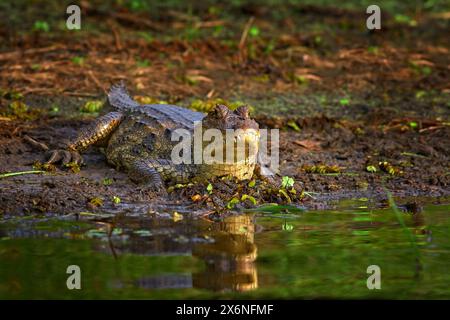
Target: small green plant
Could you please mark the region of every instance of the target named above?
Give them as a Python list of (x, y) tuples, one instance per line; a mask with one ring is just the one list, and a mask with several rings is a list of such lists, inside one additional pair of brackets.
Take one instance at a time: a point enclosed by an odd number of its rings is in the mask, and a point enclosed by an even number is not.
[(302, 168), (305, 172), (310, 173), (326, 174), (333, 173), (341, 173), (341, 171), (342, 171), (340, 167), (336, 165), (331, 165), (333, 166), (318, 164), (320, 165), (303, 165)]
[(366, 168), (366, 171), (372, 173), (378, 172), (377, 171), (376, 167), (372, 165), (368, 165)]
[(88, 202), (93, 206), (96, 207), (99, 207), (103, 205), (103, 199), (102, 199), (98, 197), (95, 197), (93, 198)]
[(208, 9), (208, 13), (211, 15), (219, 15), (221, 12), (221, 8), (217, 6), (210, 6)]
[(252, 26), (249, 30), (249, 35), (253, 37), (258, 37), (260, 34), (260, 29), (256, 26)]
[(15, 91), (1, 90), (0, 91), (0, 96), (6, 99), (11, 100), (19, 100), (24, 98), (23, 94), (20, 93)]
[(84, 57), (80, 56), (74, 56), (76, 57), (72, 57), (71, 61), (76, 65), (80, 66), (84, 65), (85, 59)]
[(417, 26), (417, 21), (407, 15), (401, 14), (396, 14), (394, 17), (394, 19), (397, 23), (402, 24), (408, 25), (412, 27)]
[(318, 35), (314, 37), (314, 42), (317, 46), (318, 45), (322, 44), (323, 40), (321, 36), (319, 35)]
[(172, 192), (177, 189), (181, 189), (193, 186), (193, 184), (191, 183), (185, 184), (181, 184), (179, 183), (172, 186), (170, 186), (167, 188), (167, 192)]
[(379, 53), (379, 47), (375, 46), (369, 46), (367, 50), (368, 50), (369, 53), (376, 55)]
[(294, 195), (297, 193), (295, 189), (296, 188), (293, 188), (295, 182), (294, 179), (288, 176), (283, 176), (282, 179), (281, 187), (282, 188), (278, 189), (278, 194), (284, 196), (286, 199), (288, 203), (292, 202), (291, 196), (288, 194)]
[(417, 91), (415, 95), (416, 99), (421, 99), (426, 96), (426, 91), (420, 90), (418, 91)]
[(243, 196), (242, 194), (241, 201), (243, 202), (247, 200), (250, 200), (248, 201), (252, 202), (253, 205), (257, 205), (257, 200), (252, 196), (245, 194)]
[(275, 50), (276, 46), (276, 41), (275, 39), (271, 39), (268, 43), (264, 49), (264, 53), (267, 55), (269, 55)]
[(137, 58), (136, 61), (136, 66), (140, 68), (145, 68), (150, 66), (151, 64), (151, 62), (147, 59), (143, 59)]
[(300, 132), (301, 130), (300, 128), (295, 121), (292, 120), (287, 122), (287, 126), (291, 128), (295, 131)]
[(39, 71), (41, 69), (41, 65), (39, 64), (32, 64), (31, 67), (31, 69), (35, 71)]
[(80, 109), (81, 112), (90, 113), (95, 113), (99, 112), (102, 108), (103, 106), (103, 102), (99, 100), (93, 100), (91, 101), (87, 101), (84, 106), (83, 105)]
[(213, 37), (218, 38), (224, 33), (224, 26), (220, 25), (215, 27), (214, 26), (213, 33)]
[(52, 104), (50, 108), (50, 112), (53, 114), (59, 113), (60, 109), (60, 107), (56, 104)]
[(110, 178), (105, 178), (102, 180), (102, 184), (105, 186), (108, 186), (112, 184), (113, 182), (114, 181)]
[(292, 77), (294, 77), (295, 82), (301, 85), (307, 85), (309, 81), (308, 81), (307, 77), (303, 76), (305, 75), (300, 75), (296, 74)]
[(433, 71), (431, 67), (427, 66), (425, 66), (421, 68), (421, 73), (426, 76), (431, 75), (432, 71)]
[(411, 129), (417, 129), (418, 127), (418, 123), (414, 121), (410, 121), (412, 122), (408, 122), (410, 123), (408, 124)]
[(210, 183), (209, 183), (206, 188), (206, 189), (208, 193), (208, 194), (212, 194), (213, 188), (212, 184)]
[(288, 176), (283, 176), (282, 178), (282, 182), (281, 187), (285, 189), (293, 187), (294, 183), (295, 183), (294, 179)]
[(189, 26), (184, 29), (184, 33), (182, 34), (182, 38), (189, 42), (198, 39), (200, 36), (200, 29), (197, 27), (193, 26)]
[(151, 43), (154, 41), (154, 36), (148, 32), (144, 32), (143, 31), (136, 33), (146, 41), (146, 42)]
[(38, 170), (43, 170), (47, 172), (55, 172), (56, 170), (56, 166), (52, 164), (44, 163), (39, 162), (41, 161), (35, 161), (33, 165), (33, 169)]
[(148, 8), (148, 5), (146, 1), (142, 0), (130, 0), (128, 1), (127, 2), (128, 6), (131, 10), (136, 11), (140, 11), (144, 10)]
[(286, 222), (282, 224), (282, 230), (285, 231), (292, 231), (294, 228), (294, 226)]
[[(417, 75), (422, 76), (428, 76), (432, 74), (433, 70), (430, 66), (426, 65), (422, 65), (418, 63), (415, 61), (410, 61), (410, 66)], [(420, 96), (421, 95), (425, 95), (425, 91), (424, 93), (419, 93)], [(418, 93), (416, 93), (416, 98), (418, 98), (417, 95)]]
[(177, 222), (183, 220), (184, 216), (181, 214), (175, 211), (174, 210), (172, 218), (174, 222)]
[(342, 106), (348, 106), (350, 104), (350, 100), (347, 98), (343, 98), (339, 100), (339, 104)]
[(78, 163), (74, 162), (70, 162), (66, 164), (63, 166), (67, 168), (73, 173), (78, 173), (81, 169), (80, 170), (80, 165)]
[(39, 20), (35, 22), (33, 26), (33, 31), (36, 31), (49, 32), (50, 28), (48, 23), (45, 21), (41, 21)]
[(27, 112), (29, 109), (28, 105), (20, 101), (14, 101), (9, 105), (10, 113), (11, 113), (18, 116)]
[(396, 175), (400, 175), (404, 173), (399, 169), (390, 164), (390, 163), (386, 161), (381, 161), (383, 162), (379, 162), (379, 166), (381, 170), (393, 176)]
[(234, 197), (227, 203), (227, 206), (226, 204), (227, 209), (232, 209), (236, 206), (235, 205), (239, 203), (241, 201), (238, 198)]
[(119, 204), (121, 201), (120, 197), (116, 196), (113, 196), (113, 201), (115, 204)]

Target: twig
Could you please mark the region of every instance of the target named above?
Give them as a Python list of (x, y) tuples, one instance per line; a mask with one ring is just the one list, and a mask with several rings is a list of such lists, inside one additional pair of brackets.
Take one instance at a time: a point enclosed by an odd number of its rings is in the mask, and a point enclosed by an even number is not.
[(247, 39), (248, 33), (253, 23), (255, 18), (252, 16), (248, 21), (245, 26), (243, 31), (241, 37), (239, 44), (239, 53), (240, 63), (243, 63), (245, 60), (245, 44)]
[(42, 48), (35, 48), (24, 50), (19, 50), (11, 52), (1, 53), (0, 56), (0, 61), (7, 60), (15, 59), (23, 55), (29, 54), (44, 53), (60, 49), (63, 47), (61, 45), (55, 45), (51, 46)]
[(2, 178), (14, 176), (28, 174), (34, 174), (45, 173), (45, 171), (39, 170), (31, 170), (33, 171), (28, 171), (12, 172), (0, 174), (0, 178)]
[(26, 135), (22, 138), (31, 145), (44, 151), (48, 151), (49, 149), (47, 145), (43, 143), (37, 141), (27, 135)]
[(88, 73), (89, 76), (100, 89), (103, 90), (104, 93), (107, 94), (107, 91), (106, 90), (102, 85), (99, 80), (95, 76), (91, 70), (89, 70)]
[(94, 93), (75, 92), (74, 92), (63, 92), (63, 95), (69, 96), (82, 97), (96, 98), (100, 96), (99, 95)]
[(431, 127), (424, 128), (419, 130), (419, 133), (427, 132), (436, 130), (446, 127), (444, 126), (429, 126)]
[(314, 192), (309, 192), (303, 191), (304, 194), (315, 200), (317, 199), (313, 196), (311, 195), (314, 194), (319, 194)]
[(142, 27), (142, 26), (146, 27), (155, 31), (164, 31), (163, 27), (160, 26), (153, 22), (149, 20), (135, 15), (131, 15), (127, 13), (116, 13), (112, 15), (115, 19), (124, 21), (131, 24)]
[(393, 198), (392, 194), (387, 188), (384, 183), (384, 180), (382, 180), (382, 186), (387, 195), (389, 205), (394, 212), (398, 221), (404, 232), (408, 237), (412, 248), (414, 252), (415, 256), (416, 264), (416, 277), (418, 277), (419, 273), (422, 268), (420, 261), (420, 257), (421, 257), (417, 242), (416, 236), (412, 232), (406, 225), (403, 218), (402, 214), (399, 209)]
[(118, 51), (121, 51), (123, 48), (120, 38), (120, 36), (119, 32), (117, 28), (112, 21), (108, 21), (108, 25), (109, 25), (112, 31), (114, 36), (115, 46)]
[(226, 24), (225, 21), (221, 20), (214, 20), (212, 21), (202, 21), (195, 23), (194, 27), (197, 28), (210, 28), (220, 26), (222, 26)]

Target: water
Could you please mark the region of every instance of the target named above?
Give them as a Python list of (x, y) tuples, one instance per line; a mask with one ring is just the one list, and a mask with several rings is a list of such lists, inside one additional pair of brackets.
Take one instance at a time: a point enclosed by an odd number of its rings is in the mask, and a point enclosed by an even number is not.
[[(428, 205), (416, 214), (401, 212), (407, 228), (402, 227), (393, 211), (388, 208), (374, 209), (365, 201), (352, 201), (343, 204), (336, 210), (297, 212), (285, 215), (256, 213), (233, 216), (220, 221), (176, 217), (163, 219), (137, 215), (116, 217), (83, 215), (77, 220), (75, 215), (63, 218), (32, 218), (3, 221), (0, 225), (0, 298), (56, 298), (60, 299), (85, 298), (148, 298), (152, 299), (221, 298), (423, 298), (450, 298), (450, 277), (449, 273), (450, 251), (450, 205)], [(69, 275), (65, 272), (69, 265), (78, 265), (81, 269), (81, 290), (67, 290), (66, 282)], [(381, 290), (368, 290), (366, 283), (368, 278), (367, 269), (369, 265), (378, 265), (381, 270)]]

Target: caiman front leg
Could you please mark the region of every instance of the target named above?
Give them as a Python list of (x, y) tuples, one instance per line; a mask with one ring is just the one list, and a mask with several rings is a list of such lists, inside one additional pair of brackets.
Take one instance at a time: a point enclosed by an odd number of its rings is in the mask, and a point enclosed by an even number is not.
[(137, 183), (142, 184), (148, 189), (154, 191), (165, 191), (164, 181), (177, 182), (179, 183), (189, 181), (194, 177), (196, 171), (193, 165), (185, 165), (187, 164), (177, 165), (173, 164), (172, 161), (164, 159), (146, 159), (144, 160), (135, 160), (128, 169), (128, 172), (130, 179)]
[(87, 147), (105, 139), (110, 136), (112, 132), (116, 129), (124, 117), (124, 115), (120, 112), (111, 112), (97, 119), (92, 123), (81, 129), (81, 131), (75, 140), (68, 142), (67, 149), (50, 150), (50, 156), (46, 163), (53, 164), (59, 162), (66, 164), (70, 162), (74, 162), (81, 165), (83, 161), (79, 152), (87, 148)]

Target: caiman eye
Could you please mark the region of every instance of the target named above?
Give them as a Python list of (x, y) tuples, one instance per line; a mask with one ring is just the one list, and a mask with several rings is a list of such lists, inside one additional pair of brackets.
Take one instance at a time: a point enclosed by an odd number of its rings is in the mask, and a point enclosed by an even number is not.
[(218, 116), (222, 118), (226, 118), (230, 111), (225, 105), (216, 105), (215, 110), (214, 110)]
[(238, 107), (235, 111), (236, 114), (244, 118), (249, 118), (249, 108), (246, 106), (242, 106)]

